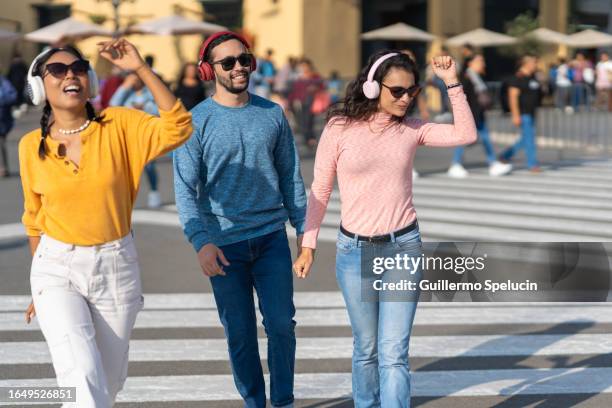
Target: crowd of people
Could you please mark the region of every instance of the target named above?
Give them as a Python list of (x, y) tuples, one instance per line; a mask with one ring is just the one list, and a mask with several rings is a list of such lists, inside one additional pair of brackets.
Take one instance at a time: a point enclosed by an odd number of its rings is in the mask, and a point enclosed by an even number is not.
[[(464, 47), (459, 64), (444, 50), (423, 67), (410, 50), (383, 50), (372, 55), (357, 76), (345, 86), (336, 72), (325, 80), (309, 59), (292, 59), (277, 69), (270, 49), (263, 58), (255, 58), (246, 39), (234, 32), (220, 32), (209, 37), (201, 46), (196, 63), (186, 63), (172, 87), (155, 70), (153, 57), (144, 57), (124, 38), (99, 43), (99, 55), (114, 65), (111, 74), (101, 82), (87, 60), (73, 47), (50, 48), (37, 56), (28, 69), (24, 64), (6, 79), (0, 76), (0, 137), (5, 173), (7, 168), (4, 140), (24, 102), (22, 89), (26, 88), (32, 104), (43, 107), (39, 127), (22, 137), (19, 144), (20, 173), (24, 197), (23, 219), (33, 259), (29, 276), (33, 301), (25, 313), (28, 322), (36, 315), (49, 347), (59, 385), (77, 387), (77, 407), (111, 407), (126, 380), (130, 334), (144, 302), (138, 259), (132, 232), (131, 215), (143, 173), (150, 184), (149, 207), (161, 206), (155, 160), (172, 152), (176, 210), (184, 233), (205, 276), (210, 280), (220, 320), (224, 327), (235, 384), (247, 407), (266, 407), (266, 388), (258, 347), (254, 290), (257, 294), (268, 341), (270, 400), (275, 407), (292, 407), (296, 348), (292, 274), (307, 279), (314, 261), (318, 235), (336, 181), (340, 190), (342, 221), (338, 232), (335, 274), (347, 308), (353, 336), (352, 395), (356, 407), (409, 407), (411, 394), (408, 349), (419, 293), (406, 301), (361, 302), (363, 247), (420, 257), (422, 249), (418, 218), (413, 202), (414, 158), (420, 146), (455, 148), (448, 176), (460, 178), (469, 174), (462, 164), (465, 146), (481, 141), (491, 177), (509, 174), (517, 152), (524, 149), (529, 172), (540, 173), (536, 150), (535, 117), (544, 90), (536, 55), (521, 55), (503, 98), (520, 136), (516, 143), (499, 153), (495, 152), (487, 125), (487, 112), (495, 102), (487, 82), (485, 56), (470, 47)], [(596, 90), (610, 90), (609, 61), (605, 53), (594, 70), (579, 52), (574, 63), (557, 66), (554, 93), (560, 94), (559, 78), (594, 84)], [(307, 198), (292, 122), (308, 148), (316, 150), (313, 182)], [(441, 107), (431, 121), (424, 89), (438, 91)], [(298, 258), (292, 262), (286, 230), (287, 221), (296, 230)], [(418, 266), (408, 277), (415, 282), (423, 277)], [(319, 116), (324, 124), (320, 137), (315, 125)]]
[[(360, 267), (363, 246), (417, 257), (421, 255), (421, 238), (413, 199), (411, 174), (416, 150), (421, 146), (453, 147), (474, 143), (478, 132), (454, 59), (443, 55), (432, 59), (431, 70), (444, 84), (454, 115), (453, 123), (439, 124), (408, 116), (421, 92), (419, 68), (415, 60), (402, 51), (384, 50), (375, 54), (349, 84), (340, 104), (324, 107), (316, 95), (328, 88), (307, 59), (297, 62), (301, 74), (285, 92), (286, 101), (297, 101), (309, 112), (326, 111), (325, 126), (317, 149), (311, 193), (307, 199), (297, 147), (283, 107), (247, 90), (250, 86), (273, 87), (276, 81), (250, 81), (252, 75), (273, 70), (250, 53), (248, 41), (234, 32), (219, 32), (203, 42), (196, 66), (185, 66), (183, 80), (172, 91), (132, 44), (122, 38), (99, 43), (99, 55), (113, 64), (117, 71), (100, 88), (96, 72), (74, 47), (49, 48), (35, 58), (26, 79), (31, 103), (42, 107), (40, 126), (22, 137), (19, 144), (20, 172), (24, 198), (23, 220), (33, 258), (30, 273), (32, 301), (25, 314), (28, 323), (35, 315), (48, 345), (59, 386), (76, 387), (76, 407), (111, 408), (126, 379), (131, 331), (144, 301), (138, 260), (130, 220), (142, 173), (156, 159), (172, 151), (176, 205), (183, 232), (196, 253), (203, 274), (210, 280), (220, 321), (224, 327), (235, 384), (247, 407), (262, 408), (267, 405), (266, 388), (259, 351), (254, 296), (256, 290), (268, 342), (271, 406), (293, 408), (296, 346), (293, 277), (307, 278), (313, 263), (318, 233), (336, 178), (340, 189), (343, 221), (338, 234), (336, 274), (348, 311), (354, 339), (353, 364), (353, 399), (356, 407), (409, 407), (411, 395), (408, 349), (419, 293), (403, 302), (361, 302)], [(193, 74), (213, 85), (215, 93), (190, 109), (175, 94), (201, 97)], [(296, 232), (298, 257), (293, 263), (286, 230), (288, 221)], [(414, 282), (423, 278), (419, 266), (409, 273)], [(98, 97), (107, 107), (99, 110), (90, 102)], [(308, 127), (312, 122), (302, 112), (299, 121)], [(312, 133), (306, 136), (307, 143), (316, 139)]]
[(556, 107), (572, 114), (581, 108), (589, 109), (593, 107), (597, 109), (612, 112), (612, 63), (607, 52), (600, 52), (599, 60), (595, 63), (587, 58), (583, 52), (577, 52), (573, 59), (560, 58), (557, 63), (550, 66), (548, 74), (548, 84), (550, 93), (554, 98), (554, 102)]
[[(507, 161), (511, 156), (507, 151), (498, 156), (494, 151), (486, 121), (486, 111), (498, 104), (512, 116), (513, 123), (519, 127), (523, 135), (514, 150), (524, 147), (529, 156), (528, 167), (537, 172), (535, 145), (531, 136), (524, 136), (532, 127), (520, 126), (517, 118), (526, 110), (531, 116), (546, 94), (555, 107), (569, 114), (585, 109), (612, 110), (612, 63), (607, 52), (601, 52), (596, 64), (579, 51), (568, 61), (562, 57), (545, 72), (537, 69), (532, 73), (531, 87), (538, 86), (539, 101), (526, 102), (526, 92), (519, 99), (522, 105), (517, 108), (520, 113), (513, 112), (509, 89), (513, 79), (502, 81), (501, 90), (488, 88), (484, 55), (467, 43), (461, 50), (461, 58), (458, 62), (461, 79), (476, 122), (491, 176), (509, 174), (513, 167)], [(282, 106), (292, 129), (302, 137), (304, 144), (314, 152), (326, 111), (343, 97), (346, 83), (333, 71), (327, 79), (319, 73), (310, 59), (290, 57), (284, 65), (277, 67), (273, 59), (275, 51), (268, 49), (262, 57), (257, 59), (257, 68), (251, 75), (248, 89), (250, 93), (272, 100)], [(26, 81), (27, 67), (21, 56), (15, 55), (6, 78), (0, 76), (0, 177), (10, 175), (5, 139), (14, 122), (27, 108), (24, 92)], [(114, 67), (110, 75), (100, 80), (100, 95), (91, 102), (97, 110), (110, 106), (129, 106), (155, 114), (157, 109), (151, 95), (135, 75), (121, 71)], [(452, 120), (449, 99), (443, 82), (434, 74), (429, 64), (421, 64), (421, 89), (413, 114), (424, 120), (446, 123)], [(197, 63), (185, 63), (175, 81), (162, 77), (189, 110), (205, 99), (212, 90), (199, 78)], [(161, 206), (158, 177), (154, 162), (145, 168), (150, 190), (147, 202), (152, 209)], [(462, 164), (464, 148), (457, 148), (448, 171), (449, 177), (462, 178), (470, 175)], [(434, 107), (426, 94), (436, 92)], [(401, 50), (418, 63), (412, 50)], [(443, 47), (438, 56), (450, 56), (449, 50)], [(145, 61), (153, 67), (153, 56), (146, 56)], [(523, 110), (524, 104), (534, 105)], [(418, 177), (418, 172), (414, 170), (413, 177)]]

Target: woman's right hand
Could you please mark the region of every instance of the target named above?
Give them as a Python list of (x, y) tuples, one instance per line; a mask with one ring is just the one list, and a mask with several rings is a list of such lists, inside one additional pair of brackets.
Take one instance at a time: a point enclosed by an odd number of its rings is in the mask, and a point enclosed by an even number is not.
[(315, 250), (311, 248), (302, 247), (300, 254), (292, 266), (297, 277), (301, 279), (305, 279), (308, 275), (311, 269), (314, 259), (314, 254)]
[(25, 314), (26, 323), (30, 324), (29, 323), (31, 322), (32, 318), (36, 316), (36, 313), (35, 308), (33, 302), (31, 302), (26, 311)]
[(97, 43), (100, 56), (109, 61), (122, 70), (131, 71), (136, 71), (147, 66), (135, 46), (124, 38), (119, 38)]

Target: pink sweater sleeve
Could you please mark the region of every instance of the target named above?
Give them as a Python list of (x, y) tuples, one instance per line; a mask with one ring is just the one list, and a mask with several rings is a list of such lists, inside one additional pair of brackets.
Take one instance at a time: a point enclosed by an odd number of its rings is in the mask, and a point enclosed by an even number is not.
[(316, 155), (314, 167), (314, 177), (308, 201), (305, 226), (305, 232), (301, 246), (315, 249), (318, 235), (334, 185), (338, 155), (338, 144), (337, 140), (338, 126), (328, 125), (325, 128), (321, 136)]
[(477, 132), (473, 116), (462, 87), (457, 87), (449, 90), (448, 93), (452, 108), (454, 124), (437, 124), (411, 118), (406, 122), (407, 126), (417, 130), (418, 143), (421, 145), (442, 147), (449, 146), (456, 146), (469, 144), (477, 141)]

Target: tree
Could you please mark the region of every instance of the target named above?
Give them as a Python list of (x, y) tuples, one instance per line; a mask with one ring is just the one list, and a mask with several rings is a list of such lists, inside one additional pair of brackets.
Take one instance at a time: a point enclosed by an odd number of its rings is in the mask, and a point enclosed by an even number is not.
[(524, 36), (529, 32), (533, 31), (539, 27), (539, 23), (537, 17), (536, 18), (530, 10), (526, 12), (518, 15), (511, 21), (506, 24), (506, 34), (518, 38), (520, 41), (513, 45), (499, 48), (500, 54), (509, 57), (517, 57), (527, 54), (541, 55), (543, 49), (543, 44), (539, 41), (533, 38)]

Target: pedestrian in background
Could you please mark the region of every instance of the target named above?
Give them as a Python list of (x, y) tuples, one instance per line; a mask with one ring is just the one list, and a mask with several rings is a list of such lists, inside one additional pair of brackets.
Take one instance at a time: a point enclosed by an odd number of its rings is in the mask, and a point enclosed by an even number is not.
[(297, 113), (300, 132), (301, 132), (306, 146), (313, 149), (317, 146), (317, 140), (314, 131), (315, 121), (316, 115), (312, 109), (316, 94), (325, 89), (325, 82), (316, 70), (312, 62), (308, 59), (303, 59), (299, 64), (300, 77), (293, 83), (292, 91), (289, 96), (289, 103), (294, 106)]
[(560, 58), (559, 63), (557, 67), (555, 81), (555, 90), (554, 94), (555, 104), (557, 108), (569, 114), (574, 113), (573, 107), (569, 105), (569, 100), (572, 87), (572, 71), (565, 58)]
[(12, 85), (18, 95), (14, 103), (14, 105), (17, 113), (15, 117), (19, 117), (25, 113), (27, 109), (27, 105), (24, 94), (26, 83), (28, 67), (24, 61), (20, 53), (16, 52), (13, 57), (6, 77)]
[(190, 110), (206, 98), (206, 94), (204, 86), (197, 73), (197, 64), (193, 63), (186, 63), (182, 68), (180, 75), (177, 81), (176, 87), (174, 92), (176, 97), (180, 99), (187, 110)]
[(6, 140), (9, 133), (12, 129), (14, 125), (14, 117), (12, 113), (12, 107), (17, 103), (19, 99), (17, 90), (13, 86), (11, 82), (6, 78), (0, 74), (0, 177), (9, 177), (10, 173)]
[[(483, 54), (474, 54), (465, 58), (463, 67), (460, 78), (469, 105), (474, 118), (479, 138), (485, 151), (486, 157), (489, 167), (489, 176), (499, 176), (507, 174), (512, 170), (512, 165), (507, 163), (502, 163), (497, 160), (493, 145), (490, 139), (489, 131), (486, 122), (486, 110), (492, 106), (492, 98), (482, 77), (485, 73), (485, 61)], [(465, 147), (459, 146), (455, 149), (453, 161), (447, 173), (451, 178), (465, 178), (469, 174), (462, 164)]]
[(536, 134), (536, 112), (540, 103), (541, 95), (541, 86), (535, 76), (537, 69), (537, 56), (526, 53), (519, 61), (519, 67), (514, 77), (509, 81), (508, 98), (513, 124), (520, 129), (520, 138), (515, 144), (502, 152), (499, 157), (500, 161), (509, 163), (520, 150), (524, 150), (526, 155), (527, 167), (531, 173), (540, 173), (541, 169), (538, 164), (537, 157)]
[(595, 85), (596, 89), (596, 107), (602, 110), (607, 110), (612, 113), (612, 61), (610, 61), (609, 56), (607, 52), (601, 52), (599, 61), (596, 66), (596, 81)]

